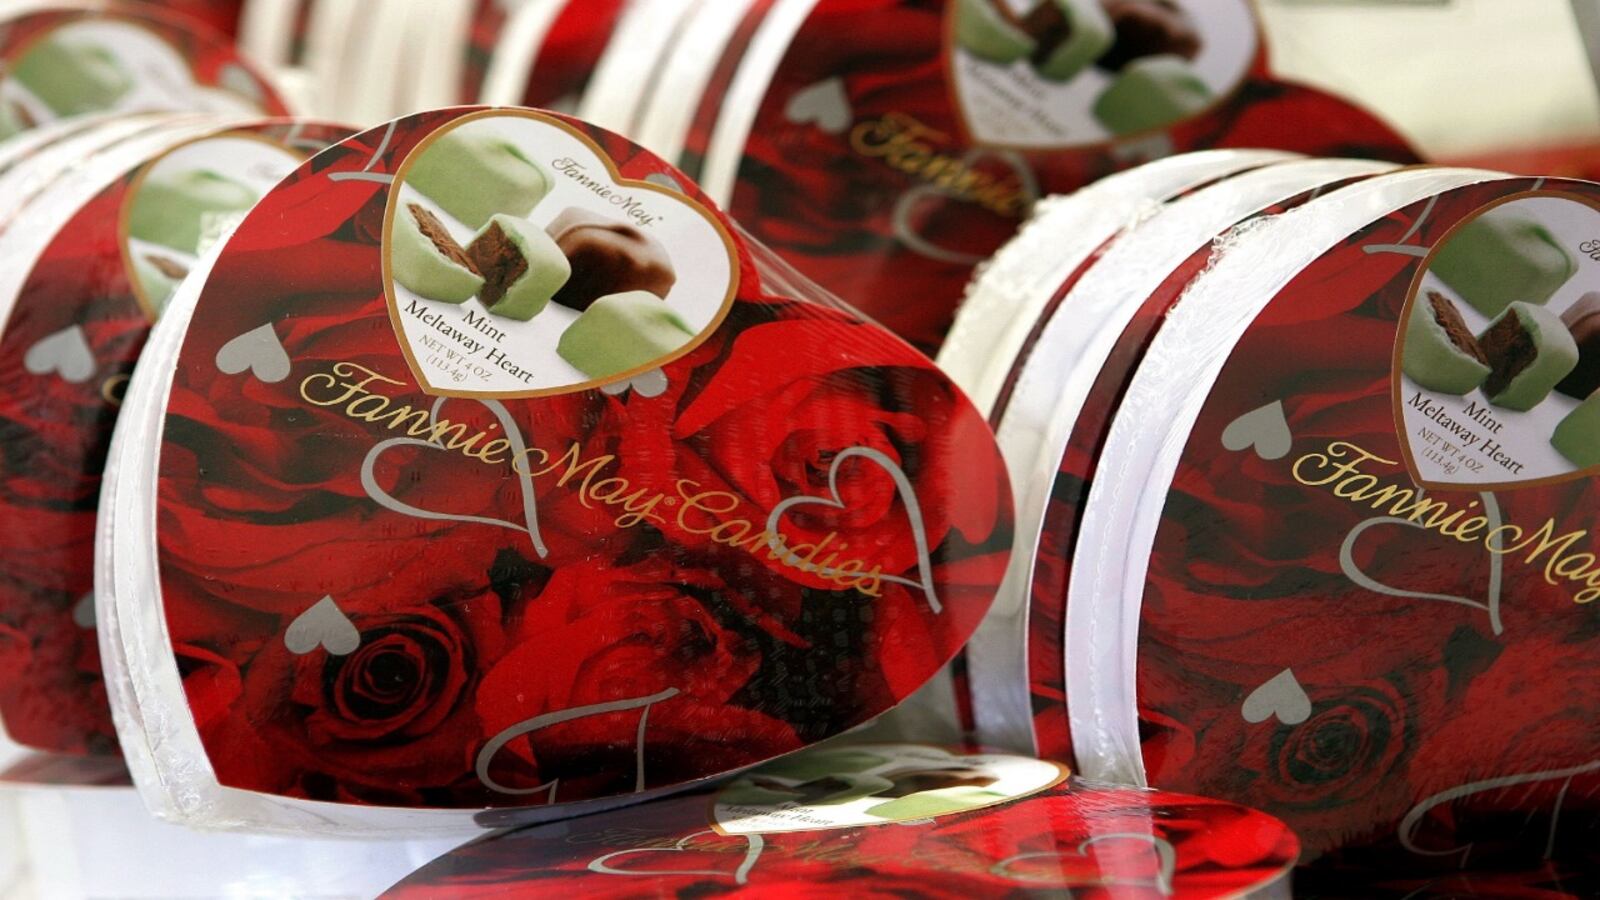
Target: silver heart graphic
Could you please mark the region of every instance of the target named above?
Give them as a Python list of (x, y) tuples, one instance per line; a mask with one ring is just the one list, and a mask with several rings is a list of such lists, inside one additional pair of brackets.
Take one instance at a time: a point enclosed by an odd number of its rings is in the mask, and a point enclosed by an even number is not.
[(92, 592), (83, 594), (74, 606), (72, 612), (74, 624), (85, 630), (96, 628), (95, 596)]
[[(1089, 838), (1078, 844), (1075, 856), (1087, 859), (1089, 847), (1108, 841), (1128, 840), (1146, 844), (1154, 850), (1159, 864), (1155, 883), (1141, 879), (1123, 878), (1110, 874), (1098, 880), (1075, 882), (1072, 887), (1117, 886), (1140, 886), (1153, 887), (1164, 896), (1172, 894), (1176, 867), (1176, 852), (1170, 842), (1158, 836), (1138, 833), (1110, 833)], [(1022, 883), (1036, 883), (1037, 879), (1024, 878), (1010, 872), (1010, 867), (1015, 863), (1030, 859), (1063, 859), (1067, 856), (1061, 851), (1037, 851), (1017, 854), (1000, 861), (991, 867), (992, 874)]]
[(308, 655), (323, 646), (333, 656), (346, 656), (358, 649), (361, 642), (360, 633), (331, 596), (325, 596), (294, 619), (285, 634), (285, 645), (290, 652), (296, 655)]
[[(435, 521), (451, 521), (495, 526), (528, 534), (534, 550), (541, 559), (548, 555), (548, 550), (540, 532), (535, 491), (531, 474), (516, 471), (522, 495), (524, 520), (522, 524), (494, 518), (446, 513), (423, 509), (406, 503), (391, 495), (378, 484), (375, 472), (377, 460), (387, 451), (398, 446), (414, 446), (445, 451), (441, 435), (432, 439), (398, 438), (382, 441), (371, 449), (363, 463), (360, 475), (362, 485), (369, 497), (383, 507), (414, 518)], [(527, 448), (523, 434), (508, 410), (499, 401), (490, 399), (475, 399), (490, 410), (501, 424), (514, 457), (523, 456)], [(431, 419), (435, 421), (448, 398), (438, 398), (431, 409)]]
[(743, 858), (738, 867), (731, 871), (710, 869), (706, 870), (647, 870), (643, 869), (627, 870), (612, 868), (608, 861), (627, 856), (640, 854), (685, 852), (692, 848), (686, 846), (696, 838), (705, 835), (717, 835), (716, 831), (708, 829), (686, 836), (669, 848), (634, 848), (612, 852), (597, 858), (588, 864), (588, 870), (601, 874), (628, 876), (686, 876), (693, 875), (717, 877), (731, 877), (736, 885), (747, 885), (749, 874), (764, 850), (764, 839), (759, 835), (742, 835), (747, 845)]
[(1282, 401), (1275, 401), (1239, 417), (1224, 430), (1221, 441), (1226, 449), (1237, 452), (1253, 448), (1261, 459), (1271, 461), (1282, 459), (1292, 451), (1293, 439)]
[(1283, 724), (1291, 726), (1301, 724), (1310, 718), (1312, 711), (1311, 700), (1292, 670), (1287, 668), (1250, 693), (1242, 705), (1241, 712), (1245, 721), (1252, 724), (1258, 724), (1274, 717)]
[[(914, 217), (918, 203), (929, 197), (953, 198), (952, 192), (935, 184), (923, 184), (906, 191), (897, 201), (892, 214), (892, 228), (897, 239), (909, 249), (921, 256), (938, 261), (958, 265), (976, 265), (986, 260), (987, 256), (967, 253), (942, 247), (923, 236), (914, 224)], [(1011, 151), (975, 148), (967, 151), (962, 158), (964, 164), (971, 166), (989, 155), (1010, 167), (1017, 176), (1024, 198), (1024, 205), (1030, 209), (1042, 193), (1032, 169), (1021, 155)]]
[[(1501, 611), (1504, 567), (1504, 556), (1498, 553), (1490, 553), (1490, 574), (1486, 603), (1455, 595), (1415, 591), (1398, 588), (1381, 583), (1363, 571), (1355, 560), (1354, 549), (1361, 536), (1370, 529), (1384, 525), (1398, 525), (1427, 530), (1424, 524), (1397, 517), (1377, 517), (1360, 522), (1351, 531), (1340, 548), (1340, 569), (1355, 584), (1372, 592), (1393, 597), (1452, 603), (1482, 610), (1488, 615), (1491, 628), (1496, 637), (1504, 633)], [(1494, 493), (1480, 493), (1490, 530), (1497, 529), (1503, 525), (1503, 517)], [(1421, 500), (1424, 495), (1420, 488), (1416, 497)]]
[(29, 374), (45, 375), (56, 371), (65, 382), (77, 384), (88, 380), (94, 372), (95, 361), (84, 332), (80, 326), (74, 325), (43, 338), (29, 348), (24, 357), (24, 365)]
[(1430, 796), (1409, 811), (1398, 826), (1397, 836), (1401, 845), (1414, 854), (1433, 857), (1461, 854), (1460, 865), (1464, 868), (1474, 845), (1470, 843), (1443, 850), (1428, 850), (1417, 845), (1416, 838), (1423, 818), (1434, 808), (1473, 795), (1522, 785), (1561, 781), (1566, 782), (1556, 796), (1547, 837), (1545, 858), (1549, 859), (1554, 852), (1561, 809), (1572, 780), (1580, 776), (1600, 771), (1600, 759), (1580, 765), (1558, 770), (1517, 774), (1468, 783)]
[(670, 385), (663, 369), (655, 369), (628, 380), (616, 382), (603, 386), (600, 391), (610, 396), (619, 396), (630, 390), (642, 397), (653, 398), (662, 395)]
[(250, 370), (258, 380), (266, 383), (279, 383), (290, 375), (291, 361), (272, 324), (267, 323), (229, 340), (218, 351), (215, 358), (216, 367), (225, 374), (234, 375)]
[[(879, 451), (870, 448), (854, 447), (843, 451), (834, 458), (829, 473), (829, 487), (832, 497), (798, 496), (782, 501), (773, 508), (766, 523), (769, 545), (782, 559), (788, 551), (779, 531), (780, 521), (789, 510), (806, 505), (820, 505), (836, 509), (846, 508), (838, 491), (838, 475), (843, 464), (853, 459), (864, 459), (878, 466), (892, 479), (907, 513), (918, 560), (919, 581), (885, 574), (881, 579), (922, 590), (930, 608), (936, 615), (942, 613), (942, 605), (937, 596), (933, 580), (931, 554), (920, 504), (909, 479), (895, 462)], [(836, 569), (820, 568), (816, 572), (825, 577), (835, 577), (844, 573)]]
[(830, 134), (839, 134), (849, 127), (854, 115), (842, 78), (832, 77), (815, 83), (794, 93), (786, 104), (784, 112), (786, 119), (793, 124), (814, 124), (821, 130)]

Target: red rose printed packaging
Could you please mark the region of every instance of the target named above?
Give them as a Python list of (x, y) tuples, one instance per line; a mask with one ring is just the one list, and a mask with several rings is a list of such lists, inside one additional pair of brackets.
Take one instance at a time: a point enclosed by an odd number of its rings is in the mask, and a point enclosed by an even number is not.
[(456, 109), (403, 118), (320, 153), (269, 194), (178, 290), (130, 386), (102, 493), (97, 615), (119, 737), (146, 802), (163, 816), (208, 827), (353, 832), (460, 830), (478, 821), (565, 816), (662, 794), (805, 747), (887, 712), (947, 664), (986, 613), (1012, 547), (1009, 480), (984, 418), (928, 358), (825, 297), (732, 226), (681, 173), (627, 141), (574, 119), (526, 110)]
[(1012, 237), (1036, 199), (1078, 189), (1108, 174), (1184, 150), (1265, 147), (1313, 154), (1413, 161), (1414, 155), (1390, 128), (1342, 100), (1271, 77), (1249, 3), (1148, 0), (781, 0), (756, 4), (736, 30), (700, 99), (682, 159), (711, 195), (758, 238), (819, 283), (922, 348), (938, 347), (974, 267)]
[[(1091, 478), (1110, 413), (1139, 363), (1145, 341), (1189, 281), (1211, 258), (1213, 241), (1242, 222), (1293, 207), (1322, 192), (1394, 168), (1371, 160), (1301, 160), (1275, 162), (1218, 180), (1162, 205), (1151, 204), (1091, 259), (1068, 273), (1059, 289), (1040, 285), (1011, 305), (1043, 309), (1013, 361), (995, 356), (991, 371), (1007, 372), (1004, 379), (984, 373), (987, 384), (1001, 386), (991, 415), (1021, 500), (1015, 553), (1001, 597), (972, 644), (968, 665), (979, 733), (986, 739), (1070, 760), (1072, 749), (1064, 708), (1069, 672), (1088, 678), (1062, 656), (1064, 576), (1072, 561), (1080, 487)], [(1035, 229), (1057, 227), (1063, 220), (1042, 219), (1019, 242), (1044, 240)], [(1176, 168), (1186, 160), (1182, 157), (1150, 165), (1158, 170)], [(1003, 266), (997, 262), (995, 275), (984, 278), (1005, 284)]]
[(83, 3), (20, 9), (0, 19), (0, 138), (24, 132), (48, 122), (84, 115), (159, 110), (204, 112), (215, 114), (282, 114), (288, 111), (272, 86), (219, 34), (212, 33), (187, 16), (172, 14), (150, 4)]
[(1588, 664), (1596, 583), (1593, 519), (1593, 334), (1595, 184), (1417, 168), (1347, 186), (1235, 234), (1159, 327), (1113, 418), (1082, 516), (1066, 608), (1067, 703), (1075, 755), (1084, 774), (1233, 799), (1280, 815), (1299, 831), (1311, 857), (1342, 848), (1351, 859), (1381, 858), (1415, 872), (1457, 869), (1467, 862), (1528, 862), (1583, 849), (1584, 823), (1594, 821), (1594, 695), (1579, 672)]
[(472, 58), (485, 60), (486, 71), (481, 79), (469, 79), (461, 95), (462, 101), (501, 105), (515, 104), (566, 111), (575, 111), (626, 10), (639, 4), (618, 0), (525, 0), (506, 12), (497, 0), (481, 0), (475, 21), (476, 48)]
[(970, 747), (836, 743), (758, 768), (713, 792), (692, 793), (627, 810), (502, 832), (449, 853), (392, 887), (383, 897), (481, 897), (564, 892), (603, 898), (715, 895), (810, 896), (821, 894), (957, 897), (1044, 893), (1077, 897), (1286, 898), (1298, 844), (1292, 832), (1271, 816), (1227, 803), (1182, 795), (1079, 781), (1058, 764)]
[(7, 450), (0, 464), (0, 528), (12, 537), (0, 558), (0, 716), (10, 737), (37, 750), (114, 755), (118, 750), (99, 669), (93, 602), (93, 539), (101, 474), (121, 398), (145, 336), (203, 249), (306, 157), (350, 132), (323, 125), (276, 119), (226, 125), (212, 121), (127, 119), (140, 130), (95, 153), (84, 153), (74, 173), (53, 178), (0, 238), (0, 259), (6, 262), (0, 282), (0, 428)]

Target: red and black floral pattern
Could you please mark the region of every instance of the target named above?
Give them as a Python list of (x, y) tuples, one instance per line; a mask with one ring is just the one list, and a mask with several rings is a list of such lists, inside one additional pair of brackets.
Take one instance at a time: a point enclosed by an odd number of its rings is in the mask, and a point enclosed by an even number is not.
[[(1009, 554), (1012, 508), (1003, 468), (986, 423), (930, 361), (882, 330), (826, 307), (765, 292), (761, 272), (741, 245), (738, 294), (724, 323), (690, 353), (664, 367), (668, 388), (655, 397), (594, 391), (501, 402), (531, 446), (608, 461), (604, 475), (669, 493), (682, 481), (734, 497), (718, 521), (764, 523), (778, 502), (801, 495), (836, 499), (787, 515), (792, 541), (834, 532), (884, 571), (916, 584), (920, 567), (909, 505), (881, 470), (832, 462), (849, 448), (870, 449), (901, 469), (916, 495), (939, 604), (909, 584), (887, 581), (873, 598), (756, 553), (718, 543), (671, 515), (621, 528), (610, 512), (553, 477), (532, 480), (547, 556), (514, 528), (404, 516), (375, 505), (362, 484), (364, 459), (390, 433), (302, 398), (301, 379), (344, 362), (405, 382), (393, 392), (424, 408), (431, 402), (411, 380), (383, 296), (381, 234), (392, 174), (420, 139), (464, 114), (458, 110), (415, 116), (322, 153), (266, 198), (236, 234), (207, 283), (176, 372), (161, 457), (158, 536), (166, 617), (193, 716), (221, 784), (315, 800), (424, 807), (512, 806), (599, 797), (674, 784), (761, 761), (837, 733), (894, 705), (950, 660), (984, 614)], [(370, 474), (393, 497), (413, 507), (514, 523), (523, 512), (523, 484), (511, 469), (413, 445), (383, 453)], [(292, 362), (292, 376), (277, 385), (219, 371), (214, 358), (222, 344), (269, 321)], [(328, 595), (361, 634), (355, 653), (291, 652), (284, 638), (290, 622)], [(641, 748), (639, 709), (585, 715), (500, 744), (483, 773), (474, 764), (496, 737), (544, 715), (671, 691), (650, 708)], [(562, 119), (595, 143), (625, 180), (684, 176), (623, 139)], [(444, 414), (473, 428), (498, 424), (491, 409), (472, 400), (450, 399)], [(558, 796), (535, 791), (559, 779)]]

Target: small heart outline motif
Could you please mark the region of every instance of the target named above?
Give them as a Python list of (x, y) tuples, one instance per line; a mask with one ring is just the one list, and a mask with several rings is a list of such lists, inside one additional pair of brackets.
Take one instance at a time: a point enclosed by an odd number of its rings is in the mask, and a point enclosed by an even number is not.
[[(1385, 525), (1398, 525), (1427, 531), (1426, 524), (1399, 517), (1375, 517), (1361, 522), (1352, 528), (1341, 547), (1339, 560), (1342, 572), (1355, 584), (1374, 593), (1398, 598), (1444, 602), (1482, 610), (1487, 614), (1493, 635), (1500, 636), (1505, 630), (1501, 610), (1503, 595), (1505, 561), (1503, 554), (1489, 553), (1490, 573), (1486, 601), (1480, 602), (1456, 595), (1416, 591), (1394, 587), (1380, 582), (1361, 569), (1355, 558), (1355, 547), (1361, 536), (1370, 529)], [(1490, 529), (1499, 529), (1504, 523), (1497, 499), (1491, 491), (1480, 494)]]
[[(942, 614), (942, 606), (934, 585), (930, 550), (919, 500), (909, 479), (896, 463), (880, 451), (863, 447), (853, 447), (836, 454), (829, 471), (829, 490), (832, 497), (799, 496), (790, 498), (775, 505), (768, 517), (766, 524), (770, 547), (782, 560), (788, 552), (779, 530), (782, 518), (789, 510), (806, 505), (819, 505), (836, 509), (845, 509), (838, 487), (838, 477), (843, 464), (853, 459), (864, 459), (878, 466), (891, 478), (906, 510), (917, 555), (919, 581), (893, 575), (883, 575), (882, 580), (920, 589), (934, 614)], [(845, 574), (836, 569), (818, 568), (816, 573), (827, 578)]]
[(754, 834), (740, 835), (746, 842), (746, 849), (739, 866), (732, 870), (628, 870), (612, 868), (608, 863), (612, 860), (635, 854), (687, 852), (692, 848), (686, 846), (696, 838), (706, 835), (718, 835), (715, 830), (707, 829), (689, 835), (679, 840), (671, 847), (641, 848), (631, 848), (608, 853), (591, 861), (587, 867), (592, 873), (627, 876), (686, 876), (691, 875), (732, 878), (735, 884), (743, 886), (748, 883), (749, 874), (764, 851), (765, 843), (763, 837)]
[(308, 655), (321, 646), (332, 656), (347, 656), (359, 648), (361, 641), (360, 632), (330, 594), (326, 595), (294, 619), (285, 633), (284, 642), (290, 652), (299, 656)]
[[(1128, 840), (1148, 845), (1156, 854), (1158, 865), (1155, 883), (1140, 879), (1124, 878), (1111, 874), (1094, 881), (1073, 882), (1072, 887), (1119, 886), (1135, 887), (1139, 886), (1154, 887), (1161, 895), (1173, 894), (1176, 871), (1176, 850), (1170, 842), (1157, 835), (1131, 833), (1110, 833), (1091, 837), (1080, 842), (1072, 856), (1088, 860), (1090, 847), (1110, 841)], [(991, 868), (991, 874), (1021, 883), (1037, 883), (1038, 879), (1028, 879), (1012, 873), (1009, 868), (1015, 863), (1031, 859), (1065, 859), (1069, 855), (1060, 851), (1035, 851), (1017, 854), (995, 863)]]
[(1253, 449), (1260, 458), (1266, 461), (1276, 461), (1289, 455), (1293, 446), (1293, 437), (1282, 401), (1274, 401), (1245, 414), (1229, 424), (1222, 434), (1222, 443), (1227, 450), (1235, 452)]
[[(541, 559), (547, 557), (549, 552), (540, 529), (535, 489), (530, 472), (516, 471), (523, 502), (524, 524), (494, 518), (441, 512), (420, 508), (400, 500), (387, 492), (378, 482), (376, 476), (376, 463), (383, 454), (397, 446), (415, 446), (435, 450), (447, 450), (439, 436), (431, 440), (412, 438), (394, 438), (377, 443), (364, 459), (359, 478), (365, 491), (373, 501), (392, 511), (422, 520), (459, 522), (494, 526), (527, 534), (536, 553)], [(475, 398), (477, 402), (490, 409), (502, 426), (513, 457), (522, 457), (527, 449), (524, 436), (507, 408), (498, 400)], [(429, 415), (435, 422), (448, 398), (437, 398)]]
[(795, 125), (813, 124), (827, 134), (839, 134), (846, 130), (854, 119), (854, 112), (842, 79), (838, 77), (832, 77), (814, 83), (795, 92), (785, 106), (784, 113), (786, 120)]
[(1313, 710), (1310, 698), (1291, 668), (1286, 668), (1251, 692), (1246, 698), (1241, 708), (1241, 713), (1245, 721), (1251, 724), (1259, 724), (1276, 717), (1282, 724), (1292, 726), (1302, 724), (1310, 718)]
[(24, 358), (24, 367), (31, 374), (43, 376), (54, 372), (67, 382), (73, 384), (83, 383), (91, 377), (95, 369), (95, 359), (85, 333), (80, 325), (73, 325), (42, 338), (26, 351)]
[(271, 384), (280, 382), (288, 378), (292, 367), (291, 361), (278, 336), (272, 323), (267, 323), (237, 336), (227, 342), (216, 352), (215, 363), (219, 371), (229, 375), (238, 375), (248, 370), (261, 382)]
[(664, 370), (658, 368), (637, 376), (632, 379), (608, 384), (599, 389), (608, 396), (620, 396), (631, 390), (640, 396), (648, 399), (657, 397), (664, 393), (670, 385)]

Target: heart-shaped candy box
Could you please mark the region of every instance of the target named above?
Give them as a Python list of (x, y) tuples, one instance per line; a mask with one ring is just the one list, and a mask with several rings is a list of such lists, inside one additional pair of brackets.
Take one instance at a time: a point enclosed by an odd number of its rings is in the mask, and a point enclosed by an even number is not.
[(289, 807), (358, 827), (382, 828), (383, 806), (436, 812), (457, 825), (485, 808), (539, 806), (552, 815), (680, 786), (801, 748), (887, 711), (953, 657), (986, 610), (1009, 553), (1011, 509), (1006, 477), (983, 419), (927, 358), (851, 313), (772, 290), (743, 237), (677, 171), (626, 141), (572, 119), (522, 110), (457, 109), (404, 118), (320, 154), (261, 202), (225, 246), (198, 292), (174, 368), (133, 389), (163, 403), (154, 535), (130, 529), (141, 514), (113, 515), (109, 572), (120, 584), (122, 547), (156, 544), (160, 604), (115, 597), (122, 635), (161, 634), (130, 661), (142, 723), (164, 722), (156, 770), (194, 765), (200, 805), (156, 804), (182, 819), (282, 826)]

